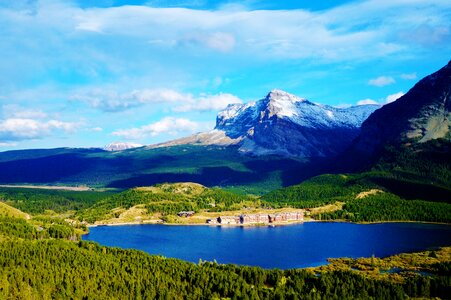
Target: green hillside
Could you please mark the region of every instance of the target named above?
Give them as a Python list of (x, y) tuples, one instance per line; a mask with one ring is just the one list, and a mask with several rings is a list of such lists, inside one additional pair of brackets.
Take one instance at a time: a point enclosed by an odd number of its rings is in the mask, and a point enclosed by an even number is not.
[(6, 204), (7, 203), (0, 202), (0, 217), (13, 217), (17, 218), (28, 219), (29, 217), (29, 215), (19, 210), (18, 209)]
[(163, 215), (174, 215), (181, 211), (191, 211), (198, 212), (206, 209), (211, 212), (229, 210), (237, 210), (247, 206), (259, 206), (260, 204), (257, 197), (241, 195), (215, 188), (207, 188), (199, 184), (193, 183), (175, 183), (173, 184), (162, 184), (149, 187), (143, 187), (131, 189), (111, 196), (100, 201), (90, 207), (77, 212), (76, 217), (80, 220), (91, 222), (108, 219), (116, 217), (125, 210), (129, 209), (135, 205), (139, 205), (146, 210), (147, 213), (159, 213)]
[(35, 215), (38, 214), (42, 214), (46, 212), (65, 213), (69, 211), (75, 211), (92, 206), (98, 201), (108, 197), (115, 193), (108, 191), (76, 191), (54, 190), (41, 189), (21, 188), (4, 188), (0, 187), (0, 199), (1, 201), (26, 213)]
[(390, 221), (410, 221), (451, 222), (451, 158), (449, 154), (450, 142), (445, 140), (436, 140), (414, 146), (404, 146), (400, 148), (387, 147), (381, 158), (374, 166), (371, 171), (353, 174), (321, 175), (305, 181), (300, 184), (276, 190), (263, 196), (262, 200), (270, 203), (275, 206), (289, 206), (310, 208), (337, 202), (344, 202), (343, 210), (319, 215), (314, 217), (321, 220), (340, 219), (345, 219), (358, 222)]
[(171, 182), (196, 182), (210, 187), (215, 186), (239, 189), (247, 193), (264, 193), (273, 189), (291, 185), (321, 173), (325, 164), (324, 159), (305, 159), (287, 158), (276, 156), (262, 156), (257, 157), (242, 155), (236, 147), (202, 146), (192, 146), (186, 145), (151, 149), (145, 148), (132, 149), (118, 152), (109, 152), (100, 150), (66, 149), (34, 150), (13, 151), (0, 153), (0, 183), (30, 184), (75, 185), (83, 184), (93, 187), (108, 187), (125, 189), (140, 186), (149, 186), (160, 183)]

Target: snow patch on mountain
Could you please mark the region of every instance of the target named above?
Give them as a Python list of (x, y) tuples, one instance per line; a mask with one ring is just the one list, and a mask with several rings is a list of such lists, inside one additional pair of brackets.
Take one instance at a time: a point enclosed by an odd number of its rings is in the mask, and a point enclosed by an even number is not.
[(296, 116), (298, 112), (296, 104), (304, 101), (307, 99), (301, 98), (283, 91), (275, 89), (270, 92), (267, 97), (269, 100), (269, 109), (273, 115), (277, 115), (281, 117), (291, 117)]
[(108, 151), (121, 151), (134, 148), (143, 147), (143, 144), (124, 142), (114, 142), (107, 145), (103, 148), (103, 150)]

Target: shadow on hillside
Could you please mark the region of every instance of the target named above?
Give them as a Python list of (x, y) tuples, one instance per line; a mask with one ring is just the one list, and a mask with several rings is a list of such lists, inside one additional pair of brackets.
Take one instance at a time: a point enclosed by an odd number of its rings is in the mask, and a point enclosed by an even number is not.
[[(297, 184), (312, 177), (319, 175), (326, 171), (328, 165), (329, 159), (321, 158), (307, 158), (303, 160), (298, 160), (286, 158), (275, 158), (277, 159), (267, 160), (257, 159), (245, 162), (244, 165), (249, 169), (256, 173), (267, 173), (276, 171), (280, 171), (281, 174), (282, 186), (285, 187)], [(330, 172), (333, 170), (328, 170)]]
[(200, 173), (165, 173), (145, 174), (136, 176), (126, 179), (114, 181), (108, 185), (108, 187), (121, 188), (128, 188), (140, 186), (149, 186), (154, 184), (167, 182), (171, 183), (178, 182), (195, 182), (207, 186), (219, 186), (241, 184), (250, 184), (255, 182), (259, 182), (267, 178), (267, 174), (263, 173), (247, 172), (242, 172), (234, 170), (228, 167), (205, 167), (200, 169)]
[(118, 174), (127, 174), (146, 169), (159, 167), (170, 161), (174, 160), (172, 156), (162, 155), (146, 159), (137, 160), (136, 158), (120, 156), (114, 157), (102, 157), (88, 156), (78, 153), (63, 154), (27, 159), (0, 162), (0, 183), (50, 183), (71, 182), (74, 180), (82, 184), (89, 184), (103, 174), (110, 174), (110, 177), (105, 178), (105, 181), (111, 180), (112, 177)]
[(248, 172), (234, 170), (227, 166), (209, 167), (202, 167), (198, 173), (160, 173), (136, 175), (130, 178), (118, 180), (111, 182), (107, 187), (122, 188), (128, 188), (140, 186), (148, 186), (160, 183), (189, 182), (196, 182), (210, 187), (215, 186), (249, 185), (266, 181), (275, 172), (280, 172), (283, 187), (299, 183), (307, 179), (320, 174), (324, 168), (325, 159), (318, 159), (301, 161), (285, 158), (274, 158), (269, 159), (255, 159), (244, 162), (245, 167), (252, 171)]
[(62, 155), (57, 155), (38, 158), (9, 161), (0, 163), (0, 182), (5, 183), (44, 183), (55, 182), (69, 176), (77, 174), (91, 167), (93, 163), (93, 159), (88, 159), (85, 157), (78, 154), (60, 154)]
[(397, 195), (404, 199), (411, 200), (417, 199), (422, 200), (438, 202), (451, 202), (451, 190), (446, 188), (429, 184), (420, 183), (416, 182), (406, 181), (393, 178), (388, 178), (379, 177), (375, 178), (372, 178), (371, 181), (385, 188), (392, 193)]

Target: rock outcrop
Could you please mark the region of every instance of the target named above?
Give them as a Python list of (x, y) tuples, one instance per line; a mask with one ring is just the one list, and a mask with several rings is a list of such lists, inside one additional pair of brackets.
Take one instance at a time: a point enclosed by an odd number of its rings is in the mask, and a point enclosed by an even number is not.
[(298, 211), (294, 212), (284, 212), (272, 214), (244, 214), (237, 216), (221, 216), (214, 220), (210, 219), (206, 221), (210, 224), (233, 225), (237, 225), (260, 224), (270, 224), (287, 222), (296, 221), (304, 221), (304, 212)]

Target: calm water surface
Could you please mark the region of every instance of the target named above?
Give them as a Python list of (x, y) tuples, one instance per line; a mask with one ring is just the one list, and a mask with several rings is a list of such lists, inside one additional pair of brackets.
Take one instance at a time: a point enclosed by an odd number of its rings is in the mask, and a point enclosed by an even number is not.
[(304, 224), (270, 227), (170, 226), (164, 225), (140, 225), (106, 226), (90, 228), (90, 233), (82, 239), (96, 241), (102, 245), (143, 250), (151, 254), (156, 254), (185, 260), (197, 263), (199, 259), (211, 261), (215, 259), (219, 263), (230, 263), (284, 269), (314, 266), (325, 264), (328, 257), (368, 257), (374, 255), (380, 257), (406, 252), (418, 251), (440, 246), (451, 246), (451, 226), (409, 223), (389, 223), (365, 225), (361, 224), (326, 222), (309, 222)]

